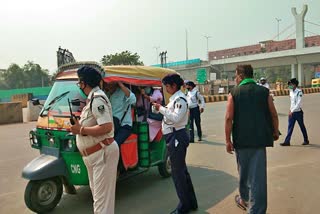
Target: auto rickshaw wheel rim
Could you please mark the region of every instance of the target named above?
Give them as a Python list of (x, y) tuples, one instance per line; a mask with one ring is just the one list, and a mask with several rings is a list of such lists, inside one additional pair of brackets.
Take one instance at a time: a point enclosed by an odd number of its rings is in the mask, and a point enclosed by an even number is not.
[(172, 171), (171, 167), (171, 163), (169, 155), (168, 157), (167, 155), (166, 166), (167, 171), (171, 173), (171, 169)]
[(44, 206), (47, 205), (51, 204), (55, 198), (55, 195), (56, 197), (58, 191), (55, 182), (49, 180), (41, 184), (38, 191), (39, 204), (44, 205)]

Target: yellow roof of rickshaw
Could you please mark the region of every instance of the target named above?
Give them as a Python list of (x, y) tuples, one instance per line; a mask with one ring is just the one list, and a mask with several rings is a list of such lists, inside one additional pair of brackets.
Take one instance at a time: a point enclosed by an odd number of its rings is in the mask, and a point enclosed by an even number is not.
[(177, 72), (171, 69), (162, 68), (158, 67), (142, 66), (105, 66), (103, 67), (106, 72), (106, 77), (111, 76), (135, 77), (141, 77), (153, 79), (161, 79), (167, 75), (170, 74), (177, 73)]
[(68, 79), (77, 78), (77, 74), (76, 72), (78, 68), (86, 64), (101, 68), (100, 72), (105, 71), (102, 75), (104, 79), (108, 79), (110, 77), (116, 77), (131, 78), (145, 80), (160, 80), (167, 75), (177, 73), (177, 72), (171, 69), (157, 67), (145, 66), (134, 66), (136, 65), (131, 66), (127, 65), (105, 66), (99, 66), (99, 64), (91, 62), (79, 62), (70, 64), (62, 66), (59, 70), (61, 71), (57, 74), (57, 79)]

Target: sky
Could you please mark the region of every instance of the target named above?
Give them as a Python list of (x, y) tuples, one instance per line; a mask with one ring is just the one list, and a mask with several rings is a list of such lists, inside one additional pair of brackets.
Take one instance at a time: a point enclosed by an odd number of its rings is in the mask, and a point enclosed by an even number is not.
[[(205, 60), (207, 57), (207, 40), (204, 36), (211, 36), (208, 40), (209, 51), (255, 44), (262, 40), (277, 39), (277, 18), (282, 19), (279, 23), (280, 32), (295, 22), (290, 10), (295, 6), (300, 14), (303, 4), (309, 5), (306, 20), (320, 25), (320, 0), (182, 0), (89, 0), (27, 0), (0, 0), (0, 69), (6, 69), (10, 64), (15, 63), (22, 66), (29, 61), (39, 64), (42, 68), (47, 69), (52, 73), (57, 70), (57, 63), (56, 52), (60, 46), (71, 51), (77, 61), (100, 61), (103, 55), (112, 54), (126, 50), (139, 54), (145, 65), (157, 64), (157, 57), (160, 51), (167, 51), (168, 62), (186, 60), (186, 30), (188, 35), (188, 59), (199, 58)], [(305, 23), (306, 36), (320, 35), (320, 26)], [(280, 35), (280, 39), (295, 38), (295, 30), (294, 26)]]

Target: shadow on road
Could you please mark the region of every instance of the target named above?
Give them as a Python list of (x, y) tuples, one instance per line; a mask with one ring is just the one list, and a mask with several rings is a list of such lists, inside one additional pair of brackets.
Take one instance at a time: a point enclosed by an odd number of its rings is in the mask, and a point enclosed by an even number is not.
[[(176, 206), (178, 202), (173, 183), (171, 178), (161, 178), (155, 167), (147, 172), (127, 180), (123, 181), (117, 183), (116, 204), (116, 208), (115, 213), (119, 214), (123, 213), (128, 214), (161, 214), (170, 213)], [(234, 177), (222, 171), (199, 167), (191, 167), (189, 169), (193, 182), (198, 200), (199, 209), (195, 213), (206, 213), (206, 210), (212, 207), (233, 192), (237, 187), (237, 178)], [(78, 191), (78, 195), (64, 195), (60, 203), (52, 213), (58, 214), (61, 213), (77, 214), (92, 213), (92, 201), (89, 187), (81, 187)]]
[(203, 141), (199, 142), (196, 143), (209, 145), (216, 146), (225, 146), (225, 143), (216, 142), (210, 141), (208, 141), (204, 139)]

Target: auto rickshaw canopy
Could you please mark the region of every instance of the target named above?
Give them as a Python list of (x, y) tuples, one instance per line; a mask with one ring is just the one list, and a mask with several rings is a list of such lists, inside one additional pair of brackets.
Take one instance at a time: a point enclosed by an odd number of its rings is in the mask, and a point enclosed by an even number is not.
[(162, 81), (161, 83), (162, 78), (169, 74), (178, 74), (177, 72), (171, 69), (155, 67), (145, 66), (131, 66), (127, 65), (113, 66), (101, 66), (97, 63), (91, 62), (78, 62), (61, 66), (58, 73), (56, 77), (57, 80), (66, 79), (78, 79), (77, 72), (78, 68), (85, 65), (97, 67), (96, 68), (100, 71), (104, 81), (108, 83), (109, 82), (120, 81), (128, 84), (140, 86), (142, 85), (147, 86), (147, 85), (152, 86), (162, 86)]

